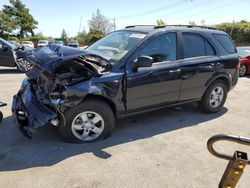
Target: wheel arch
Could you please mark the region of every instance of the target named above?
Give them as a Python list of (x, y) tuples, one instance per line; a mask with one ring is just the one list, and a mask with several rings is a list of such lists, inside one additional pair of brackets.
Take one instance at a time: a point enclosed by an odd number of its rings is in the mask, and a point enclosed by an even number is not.
[(117, 116), (117, 109), (113, 101), (108, 98), (105, 97), (101, 95), (89, 94), (83, 99), (82, 103), (83, 102), (86, 100), (99, 100), (103, 101), (108, 104), (111, 108), (116, 118)]
[(231, 86), (231, 82), (232, 78), (231, 80), (230, 77), (226, 75), (219, 75), (221, 76), (217, 76), (210, 80), (206, 83), (206, 91), (208, 89), (210, 85), (212, 85), (215, 81), (220, 80), (221, 80), (226, 84), (228, 91), (230, 90)]

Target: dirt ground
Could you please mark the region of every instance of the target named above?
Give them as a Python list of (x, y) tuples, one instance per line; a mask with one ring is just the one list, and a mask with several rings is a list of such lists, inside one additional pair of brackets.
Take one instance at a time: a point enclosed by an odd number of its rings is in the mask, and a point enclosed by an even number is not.
[[(0, 187), (4, 188), (13, 187), (22, 187), (26, 188), (43, 187), (49, 188), (76, 187), (88, 188), (103, 187), (121, 188), (126, 187), (146, 187), (181, 188), (185, 187), (196, 188), (216, 188), (224, 171), (228, 161), (216, 158), (207, 151), (206, 144), (208, 139), (212, 136), (219, 133), (226, 133), (250, 137), (250, 77), (240, 78), (239, 82), (235, 89), (230, 92), (225, 106), (220, 113), (210, 115), (201, 113), (194, 104), (185, 105), (177, 108), (164, 109), (118, 121), (117, 126), (111, 137), (105, 140), (89, 144), (71, 144), (63, 143), (58, 136), (56, 127), (44, 127), (30, 140), (21, 135), (13, 121), (10, 110), (12, 97), (18, 90), (24, 76), (13, 69), (0, 68), (0, 100), (8, 103), (7, 107), (1, 108), (5, 117), (0, 126)], [(217, 143), (218, 150), (231, 154), (237, 149), (250, 152), (250, 148), (226, 142)], [(238, 187), (250, 188), (250, 166), (247, 166)]]

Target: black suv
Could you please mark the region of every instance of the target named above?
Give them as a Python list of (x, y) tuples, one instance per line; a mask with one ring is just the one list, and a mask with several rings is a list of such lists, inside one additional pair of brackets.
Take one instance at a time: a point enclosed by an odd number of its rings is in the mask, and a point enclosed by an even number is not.
[(59, 127), (59, 134), (68, 141), (75, 142), (90, 142), (107, 136), (115, 126), (115, 119), (164, 107), (198, 101), (201, 109), (207, 113), (217, 113), (225, 103), (228, 92), (237, 84), (239, 72), (239, 61), (235, 46), (230, 37), (225, 33), (212, 28), (187, 26), (129, 26), (124, 29), (111, 33), (84, 50), (76, 49), (65, 46), (51, 45), (35, 51), (26, 58), (35, 66), (27, 73), (27, 77), (23, 82), (20, 90), (14, 98), (12, 108), (13, 113), (23, 134), (29, 137), (40, 127), (49, 124)]

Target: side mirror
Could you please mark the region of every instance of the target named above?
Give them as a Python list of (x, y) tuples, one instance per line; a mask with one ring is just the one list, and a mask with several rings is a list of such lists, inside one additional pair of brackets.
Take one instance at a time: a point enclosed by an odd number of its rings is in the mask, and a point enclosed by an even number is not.
[(136, 71), (139, 69), (137, 68), (144, 67), (151, 67), (153, 63), (153, 58), (149, 56), (140, 56), (139, 58), (135, 60), (134, 65), (134, 71)]

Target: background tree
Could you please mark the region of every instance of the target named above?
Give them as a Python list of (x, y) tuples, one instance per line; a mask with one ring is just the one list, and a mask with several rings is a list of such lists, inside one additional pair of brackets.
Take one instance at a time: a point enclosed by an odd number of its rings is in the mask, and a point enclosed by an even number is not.
[(107, 18), (103, 15), (101, 13), (99, 9), (97, 9), (96, 14), (93, 14), (91, 20), (88, 21), (88, 25), (89, 25), (90, 32), (94, 31), (95, 33), (106, 34), (112, 31), (113, 25), (108, 18)]
[(203, 26), (206, 26), (205, 20), (202, 19), (200, 23), (202, 27)]
[(24, 36), (27, 36), (29, 32), (33, 37), (34, 35), (34, 29), (36, 29), (38, 23), (29, 12), (29, 9), (23, 4), (21, 0), (9, 0), (9, 1), (11, 5), (4, 5), (2, 10), (4, 14), (8, 15), (14, 22), (16, 26), (16, 28), (19, 32), (19, 34), (20, 38), (24, 38)]
[(157, 20), (157, 26), (163, 26), (167, 24), (161, 19), (159, 20)]
[(189, 25), (191, 25), (195, 26), (196, 25), (195, 21), (189, 21)]
[(238, 44), (250, 44), (250, 22), (248, 22), (244, 20), (240, 21), (242, 22), (223, 23), (216, 25), (216, 28), (220, 30), (224, 31), (230, 35), (237, 45)]
[(83, 31), (79, 32), (76, 37), (76, 38), (80, 44), (84, 45), (86, 43), (86, 39), (87, 33), (84, 29)]
[(65, 43), (68, 37), (65, 29), (63, 29), (61, 34), (61, 38)]
[(4, 38), (8, 38), (7, 37), (13, 30), (16, 26), (15, 22), (10, 17), (4, 13), (5, 12), (0, 11), (0, 37)]
[(86, 36), (84, 42), (85, 45), (89, 45), (92, 44), (103, 37), (104, 37), (104, 34), (97, 31), (93, 31), (93, 30), (89, 32)]

